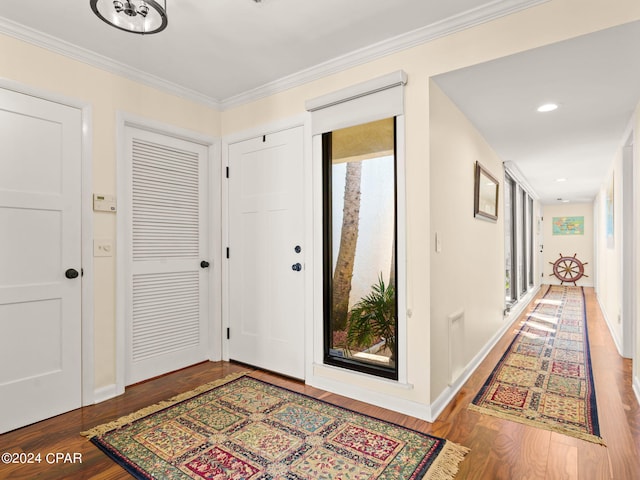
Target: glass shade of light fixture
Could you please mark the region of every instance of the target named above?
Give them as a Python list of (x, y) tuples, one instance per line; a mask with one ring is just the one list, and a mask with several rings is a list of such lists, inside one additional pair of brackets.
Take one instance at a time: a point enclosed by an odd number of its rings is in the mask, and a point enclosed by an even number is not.
[(90, 0), (90, 5), (94, 13), (105, 22), (119, 29), (130, 32), (140, 34), (150, 34), (160, 32), (166, 28), (168, 21), (166, 10), (166, 0)]

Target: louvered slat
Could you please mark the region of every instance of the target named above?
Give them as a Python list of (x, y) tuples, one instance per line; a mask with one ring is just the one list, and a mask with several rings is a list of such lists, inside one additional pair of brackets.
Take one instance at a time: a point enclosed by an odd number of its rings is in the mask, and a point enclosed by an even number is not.
[(190, 272), (142, 274), (133, 276), (132, 361), (139, 361), (198, 345), (200, 339), (199, 312), (199, 280), (197, 272)]
[(197, 258), (199, 254), (199, 157), (197, 153), (184, 150), (139, 139), (133, 139), (132, 164), (132, 204), (133, 226), (132, 232), (133, 256), (134, 261), (140, 261), (164, 258)]

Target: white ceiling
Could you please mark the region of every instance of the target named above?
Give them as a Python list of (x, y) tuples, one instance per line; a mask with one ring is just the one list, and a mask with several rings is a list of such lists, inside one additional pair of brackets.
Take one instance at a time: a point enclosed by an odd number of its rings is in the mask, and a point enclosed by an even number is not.
[[(0, 2), (0, 31), (61, 53), (223, 109), (385, 54), (546, 1), (542, 0), (264, 0), (167, 0), (169, 26), (160, 34), (143, 36), (122, 32), (105, 24), (92, 13), (88, 0), (21, 0)], [(576, 201), (590, 201), (595, 195), (640, 95), (640, 64), (637, 60), (640, 47), (640, 28), (637, 23), (439, 76), (436, 81), (477, 127), (501, 157), (517, 165), (543, 202), (551, 202), (560, 197)], [(538, 103), (549, 100), (561, 103), (561, 109), (544, 117), (534, 112)], [(553, 181), (561, 176), (569, 180), (561, 185)]]
[(102, 22), (90, 9), (89, 0), (19, 0), (15, 1), (0, 1), (0, 17), (5, 19), (4, 31), (12, 28), (10, 21), (67, 42), (62, 48), (74, 46), (116, 61), (130, 70), (138, 70), (185, 88), (206, 98), (221, 102), (288, 76), (381, 42), (424, 28), (458, 28), (483, 21), (545, 0), (265, 0), (257, 3), (253, 0), (167, 0), (168, 28), (158, 34), (143, 36), (120, 31)]
[[(611, 165), (616, 151), (626, 140), (625, 136), (635, 107), (640, 99), (640, 22), (635, 22), (434, 77), (437, 83), (465, 114), (504, 161), (513, 162), (543, 203), (559, 203), (559, 198), (573, 202), (589, 202), (593, 200)], [(548, 113), (537, 113), (537, 106), (549, 102), (558, 103), (559, 109)], [(566, 182), (555, 182), (562, 177)]]

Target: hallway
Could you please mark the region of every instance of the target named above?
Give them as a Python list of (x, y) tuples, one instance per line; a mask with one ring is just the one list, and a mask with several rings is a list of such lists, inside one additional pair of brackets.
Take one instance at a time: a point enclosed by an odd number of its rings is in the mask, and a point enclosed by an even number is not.
[(473, 398), (515, 335), (520, 318), (487, 357), (456, 397), (433, 425), (432, 433), (463, 444), (473, 450), (462, 465), (459, 479), (609, 479), (632, 480), (640, 478), (640, 409), (631, 386), (631, 360), (621, 358), (616, 349), (592, 288), (585, 288), (585, 294), (590, 346), (601, 434), (608, 447), (601, 446), (562, 435), (471, 412), (466, 407)]
[[(618, 355), (600, 310), (592, 288), (585, 288), (593, 370), (597, 395), (601, 433), (608, 447), (601, 446), (562, 435), (483, 415), (467, 410), (468, 405), (512, 339), (518, 323), (503, 337), (451, 403), (433, 424), (306, 386), (302, 383), (261, 371), (252, 371), (252, 376), (349, 408), (453, 441), (472, 448), (462, 465), (457, 478), (508, 480), (535, 479), (601, 479), (634, 480), (640, 471), (640, 408), (631, 389), (631, 361), (623, 359)], [(125, 479), (131, 477), (78, 433), (84, 430), (115, 419), (149, 405), (235, 372), (246, 370), (244, 366), (226, 362), (207, 362), (129, 387), (124, 395), (96, 405), (80, 409), (0, 436), (0, 452), (45, 454), (54, 452), (81, 454), (82, 462), (64, 464), (0, 465), (0, 479), (30, 479), (36, 477), (44, 479)]]

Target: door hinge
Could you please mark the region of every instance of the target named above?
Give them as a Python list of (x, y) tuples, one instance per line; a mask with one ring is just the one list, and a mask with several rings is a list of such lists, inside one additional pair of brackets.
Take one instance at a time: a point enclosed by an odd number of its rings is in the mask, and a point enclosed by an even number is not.
[(82, 269), (81, 267), (80, 276), (83, 277), (84, 273), (83, 267)]
[(263, 135), (262, 140), (263, 143), (266, 142), (266, 135)]
[(228, 246), (226, 249), (226, 258), (229, 259), (230, 257), (230, 250)]
[(227, 328), (226, 335), (227, 339), (230, 339), (230, 328)]
[(229, 168), (227, 165), (226, 170), (226, 177), (228, 180), (229, 176)]

